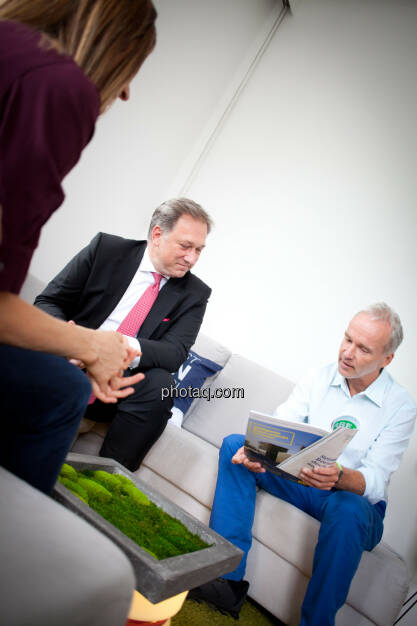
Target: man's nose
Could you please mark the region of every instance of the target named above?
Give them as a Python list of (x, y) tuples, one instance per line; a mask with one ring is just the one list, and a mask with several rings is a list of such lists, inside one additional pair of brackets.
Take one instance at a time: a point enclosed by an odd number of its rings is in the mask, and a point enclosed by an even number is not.
[(196, 251), (188, 251), (184, 257), (184, 259), (188, 265), (192, 266), (196, 263), (198, 256)]
[(354, 348), (353, 344), (348, 344), (346, 347), (344, 352), (345, 356), (352, 357), (354, 353)]

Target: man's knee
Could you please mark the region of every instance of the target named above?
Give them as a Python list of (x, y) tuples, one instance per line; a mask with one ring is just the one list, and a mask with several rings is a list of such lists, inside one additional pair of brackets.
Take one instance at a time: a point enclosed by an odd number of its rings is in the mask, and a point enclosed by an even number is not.
[[(1, 368), (3, 389), (5, 394), (10, 394), (13, 399), (13, 404), (17, 402), (23, 407), (27, 405), (31, 408), (39, 407), (40, 412), (45, 412), (62, 404), (71, 406), (86, 405), (91, 392), (91, 385), (86, 375), (78, 368), (68, 362), (65, 358), (46, 353), (23, 349), (12, 346), (0, 346), (0, 353), (1, 359), (7, 367)], [(23, 386), (21, 370), (30, 372), (30, 376)]]
[[(167, 419), (170, 417), (170, 413), (173, 403), (173, 396), (171, 392), (171, 386), (175, 386), (171, 375), (168, 371), (161, 368), (153, 368), (145, 372), (145, 378), (134, 386), (134, 393), (119, 402), (119, 407), (122, 412), (129, 413), (133, 415), (137, 414), (143, 416), (147, 414), (154, 416), (160, 415)], [(168, 393), (165, 392), (168, 388)]]
[[(42, 358), (38, 361), (41, 369), (41, 375), (37, 377), (35, 390), (25, 398), (26, 405), (31, 414), (30, 426), (33, 432), (48, 425), (58, 427), (72, 423), (79, 422), (86, 407), (91, 393), (91, 384), (86, 374), (63, 358), (42, 354)], [(31, 406), (27, 406), (30, 399)]]
[(162, 368), (153, 368), (145, 371), (145, 376), (147, 379), (152, 381), (153, 385), (160, 387), (169, 387), (174, 384), (174, 380), (171, 373), (166, 370)]
[(78, 368), (68, 362), (64, 361), (59, 364), (59, 368), (51, 379), (51, 384), (54, 385), (54, 393), (59, 399), (60, 404), (64, 409), (67, 407), (69, 411), (80, 412), (86, 408), (92, 389), (88, 376)]
[(145, 375), (150, 389), (154, 396), (155, 402), (163, 408), (168, 409), (172, 409), (174, 397), (173, 399), (172, 389), (175, 385), (173, 377), (167, 370), (160, 368), (154, 368), (147, 371)]
[(329, 523), (342, 524), (345, 529), (355, 527), (361, 528), (365, 533), (372, 522), (372, 505), (362, 496), (342, 490), (333, 494), (328, 500), (326, 508), (325, 517), (322, 521)]
[(51, 427), (59, 428), (74, 429), (74, 434), (85, 412), (91, 393), (92, 387), (87, 375), (74, 365), (67, 363), (67, 367), (63, 367), (60, 372), (59, 379), (59, 388), (61, 392), (51, 413), (51, 418), (49, 421), (45, 413), (42, 420), (44, 428), (48, 420), (50, 423)]
[(245, 439), (243, 435), (236, 434), (232, 434), (227, 436), (223, 440), (222, 445), (220, 449), (220, 457), (222, 458), (231, 459), (240, 447), (244, 446), (244, 441)]

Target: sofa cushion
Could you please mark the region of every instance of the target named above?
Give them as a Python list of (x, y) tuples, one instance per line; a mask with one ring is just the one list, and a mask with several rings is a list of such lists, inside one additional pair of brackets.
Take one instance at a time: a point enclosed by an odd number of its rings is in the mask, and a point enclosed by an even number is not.
[(358, 611), (380, 626), (392, 626), (407, 595), (409, 581), (407, 568), (403, 559), (385, 543), (381, 542), (370, 552), (364, 552), (358, 569), (352, 582), (347, 601), (352, 606)]
[(144, 459), (143, 465), (147, 467), (177, 486), (181, 490), (190, 495), (206, 507), (211, 508), (217, 478), (218, 452), (217, 448), (188, 432), (183, 429), (179, 429), (168, 423), (167, 427), (162, 435), (153, 446)]
[(187, 359), (173, 375), (176, 392), (174, 399), (173, 415), (171, 419), (177, 426), (181, 426), (182, 420), (184, 415), (190, 407), (194, 398), (199, 397), (192, 394), (195, 389), (198, 393), (206, 380), (214, 376), (223, 366), (206, 357), (200, 356), (197, 352), (190, 350)]
[(23, 299), (32, 305), (37, 295), (41, 293), (45, 287), (45, 283), (31, 274), (28, 273), (19, 295)]
[(293, 384), (286, 379), (263, 367), (241, 356), (233, 354), (224, 368), (210, 385), (211, 392), (209, 400), (202, 398), (194, 402), (184, 419), (184, 428), (218, 447), (226, 435), (233, 433), (245, 433), (250, 410), (252, 409), (271, 414), (278, 405), (285, 401), (293, 388)]
[[(231, 355), (231, 353), (229, 349), (204, 334), (200, 333), (191, 349), (190, 354), (193, 352), (198, 354), (214, 363), (218, 364), (219, 370), (207, 378), (201, 385), (203, 389), (210, 388), (221, 368), (225, 366)], [(172, 410), (172, 415), (170, 423), (180, 427), (182, 426), (185, 416), (191, 412), (194, 405), (199, 402), (198, 398), (194, 399), (190, 398), (185, 411), (175, 404)]]
[[(319, 522), (294, 506), (260, 489), (257, 495), (257, 499), (253, 529), (253, 536), (283, 558), (290, 562), (306, 576), (311, 576), (314, 550), (317, 542), (319, 527)], [(276, 525), (272, 520), (277, 520)]]
[(207, 358), (224, 367), (230, 358), (232, 353), (229, 349), (206, 335), (199, 333), (195, 343), (191, 349), (206, 358)]

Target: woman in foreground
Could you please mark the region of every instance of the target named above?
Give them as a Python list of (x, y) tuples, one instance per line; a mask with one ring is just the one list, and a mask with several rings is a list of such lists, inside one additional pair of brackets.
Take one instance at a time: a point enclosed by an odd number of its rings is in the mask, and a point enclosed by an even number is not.
[[(96, 331), (62, 322), (26, 303), (18, 296), (40, 236), (42, 226), (63, 202), (62, 180), (78, 161), (82, 151), (92, 137), (97, 117), (118, 98), (125, 100), (129, 97), (129, 84), (155, 45), (155, 10), (150, 0), (0, 0), (0, 392), (3, 419), (0, 443), (0, 464), (46, 493), (51, 490), (87, 405), (92, 386), (95, 395), (102, 401), (114, 402), (134, 391), (129, 386), (139, 381), (143, 375), (123, 379), (123, 372), (136, 355), (122, 335), (116, 332)], [(67, 360), (71, 358), (83, 361), (89, 378)]]

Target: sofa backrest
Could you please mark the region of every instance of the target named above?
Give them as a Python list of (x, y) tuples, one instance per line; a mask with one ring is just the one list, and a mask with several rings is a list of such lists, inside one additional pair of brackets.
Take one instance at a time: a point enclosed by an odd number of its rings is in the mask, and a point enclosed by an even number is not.
[(42, 292), (45, 287), (45, 283), (31, 274), (29, 273), (26, 278), (20, 293), (20, 297), (31, 304), (33, 304), (35, 298)]
[(194, 401), (184, 418), (182, 427), (219, 448), (224, 437), (232, 433), (245, 433), (250, 409), (271, 414), (277, 406), (287, 399), (294, 385), (288, 380), (250, 360), (237, 354), (231, 354), (228, 349), (201, 333), (192, 349), (202, 356), (220, 363), (225, 362), (224, 368), (216, 375), (208, 379), (203, 387), (206, 391), (207, 398), (199, 398)]

